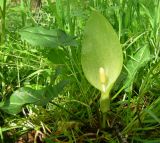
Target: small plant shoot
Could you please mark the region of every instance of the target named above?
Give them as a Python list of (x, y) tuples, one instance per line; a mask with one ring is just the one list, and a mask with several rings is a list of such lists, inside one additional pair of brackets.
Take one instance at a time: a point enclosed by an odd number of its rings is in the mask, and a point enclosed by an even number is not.
[(81, 58), (82, 68), (85, 75), (87, 79), (93, 86), (101, 91), (100, 105), (100, 109), (102, 113), (103, 117), (103, 124), (105, 124), (105, 116), (104, 116), (108, 111), (110, 107), (110, 103), (109, 94), (112, 87), (114, 83), (118, 77), (121, 71), (123, 63), (123, 57), (122, 48), (119, 41), (118, 37), (115, 32), (111, 25), (103, 15), (95, 11), (94, 11), (87, 22), (85, 27), (83, 40), (82, 45)]

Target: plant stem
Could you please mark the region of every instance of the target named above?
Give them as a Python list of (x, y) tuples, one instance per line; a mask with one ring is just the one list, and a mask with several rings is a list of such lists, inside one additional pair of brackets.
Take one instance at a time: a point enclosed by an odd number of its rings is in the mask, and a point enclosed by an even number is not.
[(107, 113), (102, 113), (102, 119), (101, 124), (101, 128), (104, 129), (106, 128), (106, 121)]
[(103, 129), (106, 128), (106, 120), (108, 112), (110, 108), (110, 101), (109, 96), (109, 92), (105, 91), (107, 92), (103, 92), (101, 93), (100, 104), (100, 109), (102, 113), (102, 117), (100, 118), (102, 118), (101, 122), (101, 126)]

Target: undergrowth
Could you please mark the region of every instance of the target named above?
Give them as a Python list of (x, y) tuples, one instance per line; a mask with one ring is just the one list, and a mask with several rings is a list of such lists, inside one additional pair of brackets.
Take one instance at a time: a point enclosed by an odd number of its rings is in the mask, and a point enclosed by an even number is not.
[[(39, 142), (44, 142), (48, 143), (57, 142), (57, 143), (64, 142), (90, 143), (94, 142), (98, 143), (107, 142), (116, 143), (120, 142), (125, 143), (137, 142), (156, 143), (160, 142), (160, 99), (159, 95), (160, 91), (160, 61), (159, 57), (160, 41), (160, 0), (96, 0), (81, 0), (77, 1), (67, 0), (42, 0), (42, 5), (38, 5), (33, 7), (31, 1), (8, 1), (2, 0), (0, 12), (0, 41), (0, 96), (1, 104), (7, 100), (16, 91), (23, 87), (29, 87), (37, 90), (60, 83), (65, 82), (57, 96), (51, 100), (46, 104), (41, 106), (32, 104), (26, 104), (22, 107), (21, 112), (15, 115), (11, 115), (1, 110), (0, 115), (0, 138), (2, 143)], [(111, 108), (109, 112), (108, 127), (103, 130), (100, 126), (100, 116), (99, 103), (100, 93), (88, 83), (83, 73), (80, 60), (81, 52), (81, 43), (85, 24), (93, 8), (104, 15), (109, 20), (116, 32), (122, 45), (124, 61), (122, 71), (111, 92)], [(74, 37), (77, 45), (63, 45), (56, 48), (33, 46), (22, 40), (19, 31), (25, 27), (29, 27), (41, 26), (47, 29), (59, 29)]]

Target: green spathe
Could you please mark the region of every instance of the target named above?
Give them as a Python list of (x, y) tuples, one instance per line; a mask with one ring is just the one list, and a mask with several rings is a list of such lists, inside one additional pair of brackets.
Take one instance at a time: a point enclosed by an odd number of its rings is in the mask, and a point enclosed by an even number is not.
[[(82, 68), (85, 75), (87, 79), (94, 87), (98, 89), (102, 92), (101, 99), (101, 110), (103, 113), (108, 111), (109, 107), (106, 105), (110, 103), (106, 100), (109, 100), (109, 93), (114, 83), (118, 77), (121, 71), (123, 63), (123, 57), (122, 48), (120, 44), (119, 40), (114, 30), (110, 24), (105, 17), (96, 11), (94, 11), (87, 22), (86, 25), (84, 32), (84, 36), (82, 44), (81, 58)], [(100, 69), (103, 69), (105, 74), (106, 82), (103, 81), (103, 84), (100, 79), (101, 73), (99, 73)], [(105, 91), (104, 89), (105, 86)]]

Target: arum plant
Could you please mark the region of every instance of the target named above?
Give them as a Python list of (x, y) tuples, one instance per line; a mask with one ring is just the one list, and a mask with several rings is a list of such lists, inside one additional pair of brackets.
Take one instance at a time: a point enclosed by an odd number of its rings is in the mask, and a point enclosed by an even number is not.
[(106, 120), (106, 116), (110, 108), (110, 99), (109, 95), (114, 83), (118, 77), (121, 71), (123, 63), (123, 55), (121, 46), (118, 38), (114, 30), (110, 24), (105, 17), (96, 11), (94, 11), (87, 22), (85, 27), (83, 40), (82, 44), (81, 59), (82, 68), (85, 75), (87, 79), (93, 86), (101, 91), (100, 105), (100, 109), (102, 113), (102, 127), (105, 128)]

